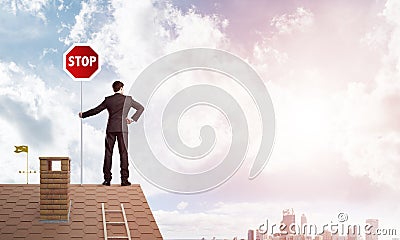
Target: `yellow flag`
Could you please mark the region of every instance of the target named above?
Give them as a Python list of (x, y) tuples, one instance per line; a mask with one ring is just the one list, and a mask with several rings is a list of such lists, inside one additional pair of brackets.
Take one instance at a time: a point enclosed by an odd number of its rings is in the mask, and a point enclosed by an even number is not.
[(15, 151), (13, 152), (17, 153), (26, 152), (28, 153), (28, 146), (23, 145), (21, 146), (15, 146)]

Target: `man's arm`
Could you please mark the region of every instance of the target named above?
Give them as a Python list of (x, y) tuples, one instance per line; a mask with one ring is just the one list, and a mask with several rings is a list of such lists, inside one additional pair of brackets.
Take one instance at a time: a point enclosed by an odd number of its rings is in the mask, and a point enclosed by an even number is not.
[(134, 101), (132, 97), (130, 97), (130, 107), (134, 108), (137, 111), (132, 115), (131, 119), (136, 122), (139, 118), (143, 112), (144, 111), (144, 107), (139, 103), (135, 101)]
[(105, 109), (106, 109), (105, 99), (101, 104), (94, 108), (80, 114), (80, 117), (83, 118), (89, 117), (95, 115), (99, 113)]

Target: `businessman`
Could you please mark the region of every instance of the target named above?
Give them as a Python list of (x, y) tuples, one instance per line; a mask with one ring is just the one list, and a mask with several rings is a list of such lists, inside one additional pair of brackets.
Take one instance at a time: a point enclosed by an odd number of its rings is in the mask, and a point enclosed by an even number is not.
[[(99, 113), (105, 109), (107, 109), (109, 115), (106, 132), (105, 143), (105, 152), (103, 168), (104, 178), (103, 185), (109, 186), (112, 178), (111, 170), (113, 150), (115, 142), (117, 139), (120, 157), (121, 179), (121, 186), (128, 186), (132, 184), (128, 180), (129, 176), (128, 161), (128, 154), (127, 150), (128, 146), (128, 127), (127, 125), (137, 121), (145, 109), (141, 104), (133, 100), (131, 96), (127, 96), (123, 95), (123, 89), (124, 85), (121, 81), (116, 81), (111, 85), (115, 94), (107, 97), (105, 99), (100, 105), (88, 111), (79, 113), (79, 117), (82, 118), (90, 117)], [(127, 118), (130, 108), (136, 109), (136, 111), (131, 118)]]

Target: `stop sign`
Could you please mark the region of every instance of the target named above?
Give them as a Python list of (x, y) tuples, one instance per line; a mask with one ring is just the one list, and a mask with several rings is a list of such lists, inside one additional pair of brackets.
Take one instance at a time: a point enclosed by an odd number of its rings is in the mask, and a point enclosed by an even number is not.
[(89, 81), (100, 72), (101, 68), (99, 61), (99, 56), (89, 45), (85, 44), (76, 43), (69, 48), (63, 55), (63, 69), (73, 80), (78, 81)]

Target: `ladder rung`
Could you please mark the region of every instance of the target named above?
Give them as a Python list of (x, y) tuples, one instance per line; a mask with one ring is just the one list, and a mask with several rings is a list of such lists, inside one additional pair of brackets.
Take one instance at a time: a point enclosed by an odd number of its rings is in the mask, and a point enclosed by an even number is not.
[(108, 236), (108, 239), (124, 239), (128, 238), (128, 236)]
[(115, 225), (123, 225), (126, 223), (124, 222), (106, 222), (106, 224)]

